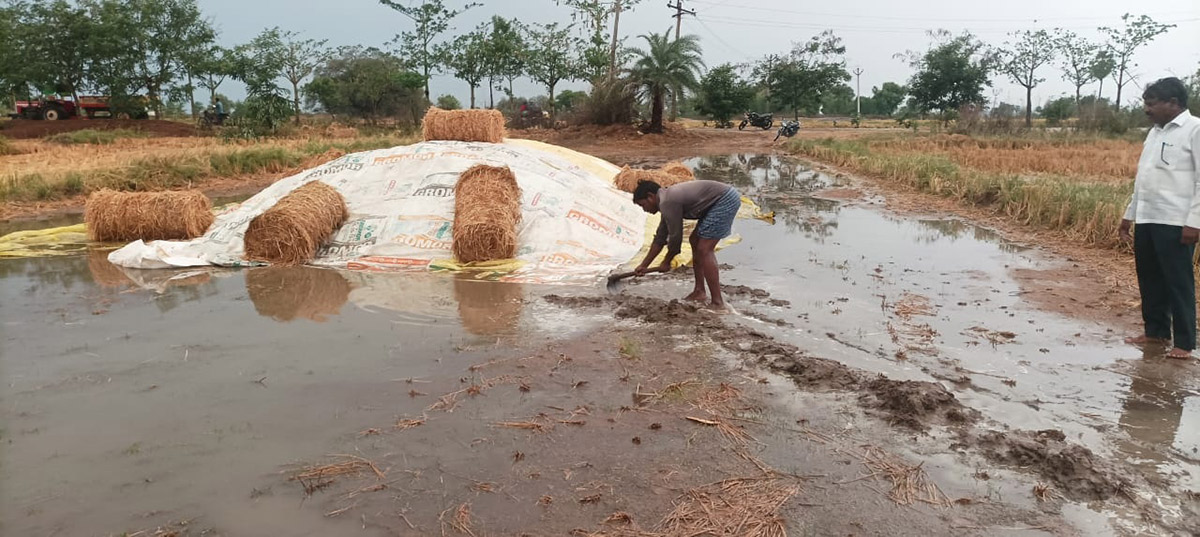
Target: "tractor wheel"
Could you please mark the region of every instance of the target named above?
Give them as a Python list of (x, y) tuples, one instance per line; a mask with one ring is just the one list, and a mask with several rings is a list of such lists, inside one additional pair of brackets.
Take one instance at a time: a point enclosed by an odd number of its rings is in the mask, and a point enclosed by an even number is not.
[(61, 119), (63, 115), (63, 111), (58, 108), (54, 107), (47, 107), (42, 113), (42, 119), (49, 121), (55, 121)]

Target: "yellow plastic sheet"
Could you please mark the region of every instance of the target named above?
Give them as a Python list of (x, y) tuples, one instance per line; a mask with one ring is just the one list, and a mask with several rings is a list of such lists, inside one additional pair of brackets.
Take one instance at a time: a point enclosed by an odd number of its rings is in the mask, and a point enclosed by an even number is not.
[(68, 226), (37, 230), (17, 231), (0, 237), (0, 258), (14, 258), (45, 257), (75, 254), (86, 249), (88, 241), (85, 223)]

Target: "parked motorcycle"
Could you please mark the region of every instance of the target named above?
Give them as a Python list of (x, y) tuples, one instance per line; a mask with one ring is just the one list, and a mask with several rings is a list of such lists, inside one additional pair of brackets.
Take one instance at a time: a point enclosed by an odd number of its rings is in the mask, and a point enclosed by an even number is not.
[(748, 125), (758, 127), (764, 130), (768, 130), (772, 128), (774, 124), (773, 115), (769, 113), (765, 114), (760, 114), (753, 112), (745, 112), (743, 121), (739, 124), (738, 129), (743, 130)]
[(797, 134), (800, 127), (799, 121), (787, 121), (785, 120), (778, 131), (776, 136), (773, 141), (777, 141), (781, 135), (790, 138)]

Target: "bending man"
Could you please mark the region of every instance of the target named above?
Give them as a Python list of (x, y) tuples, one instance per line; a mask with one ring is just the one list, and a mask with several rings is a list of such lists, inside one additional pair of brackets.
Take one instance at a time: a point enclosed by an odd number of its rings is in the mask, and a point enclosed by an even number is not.
[(741, 205), (741, 194), (731, 186), (716, 181), (694, 180), (664, 188), (652, 181), (640, 181), (634, 190), (633, 201), (648, 213), (661, 213), (661, 220), (650, 249), (645, 258), (635, 271), (640, 275), (647, 272), (650, 265), (666, 245), (667, 252), (660, 266), (663, 271), (670, 270), (672, 260), (681, 250), (684, 219), (699, 220), (689, 239), (692, 251), (695, 288), (684, 300), (706, 301), (705, 283), (711, 296), (711, 307), (724, 310), (725, 304), (721, 294), (715, 248), (719, 240), (730, 235), (733, 221)]

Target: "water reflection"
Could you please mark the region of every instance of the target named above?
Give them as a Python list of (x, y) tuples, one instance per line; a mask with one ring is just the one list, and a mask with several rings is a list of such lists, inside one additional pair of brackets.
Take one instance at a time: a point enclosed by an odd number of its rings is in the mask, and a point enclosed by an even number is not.
[(1007, 253), (1018, 253), (1026, 251), (1027, 247), (1007, 241), (996, 231), (957, 219), (920, 219), (916, 221), (922, 228), (931, 232), (918, 234), (917, 241), (924, 244), (931, 244), (949, 239), (969, 238), (978, 241), (996, 244), (1003, 251)]
[(524, 290), (522, 284), (468, 279), (461, 277), (454, 279), (454, 295), (458, 305), (458, 312), (464, 329), (475, 335), (494, 335), (515, 333), (524, 307)]
[(298, 319), (306, 319), (322, 323), (330, 316), (337, 316), (350, 296), (351, 285), (339, 272), (329, 269), (302, 266), (298, 267), (268, 267), (247, 269), (245, 273), (246, 290), (257, 312), (261, 315), (283, 322), (288, 322)]
[(102, 287), (112, 287), (121, 288), (135, 285), (134, 281), (128, 277), (122, 269), (108, 261), (108, 256), (112, 250), (101, 248), (89, 248), (87, 252), (87, 263), (93, 282)]
[(1170, 462), (1169, 452), (1173, 450), (1193, 459), (1200, 458), (1196, 452), (1200, 447), (1195, 437), (1200, 433), (1200, 415), (1188, 420), (1184, 419), (1188, 400), (1198, 396), (1188, 388), (1196, 383), (1197, 378), (1194, 368), (1187, 362), (1165, 358), (1163, 347), (1148, 346), (1142, 359), (1135, 362), (1130, 372), (1131, 380), (1128, 393), (1124, 401), (1119, 422), (1121, 428), (1134, 442), (1125, 449), (1143, 460), (1158, 463)]

